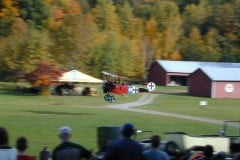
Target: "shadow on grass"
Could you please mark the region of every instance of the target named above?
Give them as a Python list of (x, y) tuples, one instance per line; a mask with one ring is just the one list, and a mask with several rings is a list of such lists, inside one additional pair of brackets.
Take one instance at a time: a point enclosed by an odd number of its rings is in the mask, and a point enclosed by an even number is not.
[(179, 96), (186, 97), (201, 98), (207, 98), (212, 99), (208, 97), (199, 96), (189, 95), (190, 94), (186, 91), (163, 91), (161, 92), (157, 92), (154, 94), (161, 94), (166, 95)]
[(59, 112), (45, 111), (40, 111), (26, 110), (26, 112), (28, 112), (36, 114), (45, 114), (60, 115), (96, 115), (92, 113), (75, 113), (63, 112)]
[(186, 91), (161, 91), (157, 92), (152, 92), (150, 93), (157, 94), (161, 94), (172, 95), (185, 96), (189, 96), (188, 92)]
[(35, 96), (37, 95), (29, 92), (27, 91), (29, 90), (23, 91), (17, 90), (16, 88), (2, 87), (0, 89), (0, 95), (6, 95), (21, 96)]
[(162, 93), (165, 94), (169, 95), (182, 96), (191, 96), (186, 92), (174, 92), (176, 93), (172, 92), (174, 93)]

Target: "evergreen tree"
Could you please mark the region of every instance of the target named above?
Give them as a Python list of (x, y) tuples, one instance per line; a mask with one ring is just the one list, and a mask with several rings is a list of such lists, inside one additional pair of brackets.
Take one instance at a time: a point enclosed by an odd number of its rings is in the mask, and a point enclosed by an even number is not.
[(45, 24), (46, 23), (49, 16), (49, 11), (47, 7), (45, 2), (41, 0), (18, 0), (18, 5), (20, 9), (20, 17), (24, 19), (25, 21), (31, 25), (35, 26), (37, 28), (42, 28)]
[(211, 11), (210, 7), (207, 6), (207, 2), (203, 1), (200, 2), (202, 3), (196, 4), (191, 4), (187, 5), (184, 12), (183, 11), (184, 26), (183, 24), (184, 29), (184, 33), (187, 34), (189, 33), (192, 27), (197, 26), (201, 29), (201, 33), (204, 28), (209, 26), (203, 26), (205, 25), (207, 20), (209, 16), (210, 14), (211, 16)]

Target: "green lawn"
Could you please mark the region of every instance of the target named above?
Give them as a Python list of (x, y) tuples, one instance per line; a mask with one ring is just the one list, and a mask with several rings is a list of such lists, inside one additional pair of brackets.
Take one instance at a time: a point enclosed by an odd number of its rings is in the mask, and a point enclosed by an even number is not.
[[(72, 140), (81, 144), (87, 148), (96, 151), (98, 150), (97, 141), (97, 135), (96, 131), (98, 126), (115, 125), (121, 125), (126, 122), (132, 122), (138, 129), (151, 131), (164, 137), (164, 132), (177, 131), (183, 131), (187, 133), (196, 135), (207, 134), (217, 134), (221, 126), (212, 124), (159, 116), (110, 109), (106, 107), (110, 103), (103, 101), (103, 95), (100, 91), (100, 87), (95, 86), (99, 91), (99, 95), (94, 97), (72, 96), (52, 96), (46, 97), (42, 96), (24, 95), (14, 91), (15, 85), (8, 83), (0, 83), (0, 126), (4, 126), (8, 129), (10, 136), (10, 144), (14, 147), (16, 138), (23, 135), (28, 138), (30, 147), (28, 151), (29, 153), (37, 156), (42, 147), (47, 145), (51, 151), (59, 142), (57, 135), (59, 126), (68, 125), (73, 129), (73, 135)], [(212, 117), (222, 119), (237, 119), (237, 115), (236, 111), (239, 105), (239, 100), (215, 100), (207, 99), (209, 105), (203, 108), (198, 107), (198, 101), (203, 99), (184, 95), (160, 94), (152, 104), (140, 108), (142, 108), (163, 111), (175, 112), (187, 114)], [(116, 96), (116, 103), (123, 103), (137, 100), (139, 95), (127, 96)], [(160, 90), (164, 90), (158, 87), (157, 91)], [(165, 88), (164, 87), (165, 92), (169, 89)], [(169, 90), (174, 90), (171, 87)]]
[[(197, 116), (202, 117), (206, 117), (223, 120), (240, 120), (240, 113), (239, 115), (240, 107), (240, 99), (215, 99), (202, 97), (198, 97), (190, 96), (186, 94), (179, 93), (173, 94), (174, 93), (171, 93), (167, 94), (161, 94), (157, 97), (153, 103), (139, 108), (164, 112), (178, 113), (183, 114)], [(199, 105), (201, 101), (206, 101), (208, 105), (201, 106), (203, 105)]]

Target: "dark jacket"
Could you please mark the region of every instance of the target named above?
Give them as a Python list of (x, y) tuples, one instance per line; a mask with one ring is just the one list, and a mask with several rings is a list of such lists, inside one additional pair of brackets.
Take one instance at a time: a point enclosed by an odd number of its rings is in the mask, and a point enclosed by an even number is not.
[(141, 160), (145, 159), (143, 157), (142, 151), (143, 153), (143, 147), (137, 142), (136, 141), (129, 138), (125, 138), (123, 139), (118, 141), (114, 143), (109, 147), (105, 156), (105, 160)]

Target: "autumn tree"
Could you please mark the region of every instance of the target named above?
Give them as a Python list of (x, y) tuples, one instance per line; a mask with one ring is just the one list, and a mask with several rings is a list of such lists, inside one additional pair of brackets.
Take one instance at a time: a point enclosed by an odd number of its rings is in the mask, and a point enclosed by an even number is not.
[(3, 36), (7, 36), (9, 33), (11, 26), (15, 19), (15, 18), (19, 16), (19, 11), (17, 7), (17, 2), (14, 0), (1, 0), (0, 3), (0, 37)]
[(82, 13), (86, 14), (90, 12), (91, 8), (89, 2), (91, 0), (85, 1), (87, 0), (78, 0), (79, 2), (79, 4), (81, 8)]
[[(80, 23), (79, 19), (81, 19), (82, 18), (81, 9), (78, 3), (74, 0), (61, 0), (59, 1), (54, 1), (50, 4), (52, 4), (51, 12), (51, 16), (49, 24), (50, 31), (50, 35), (52, 42), (50, 51), (51, 53), (55, 58), (58, 63), (63, 65), (64, 67), (69, 69), (76, 68), (76, 63), (77, 65), (76, 60), (79, 60), (79, 56), (80, 52), (78, 50), (78, 45), (84, 45), (82, 44), (78, 44), (78, 38), (80, 38), (77, 33), (82, 31), (77, 30)], [(81, 23), (83, 23), (82, 20)]]
[(179, 10), (176, 4), (170, 1), (158, 1), (153, 5), (152, 12), (152, 16), (155, 20), (157, 23), (158, 27), (158, 31), (160, 31), (160, 32), (164, 30), (168, 27), (169, 27), (172, 22), (173, 21), (177, 19), (175, 18), (179, 18)]
[(119, 18), (119, 19), (121, 30), (122, 33), (127, 36), (131, 36), (132, 31), (133, 29), (132, 22), (133, 18), (134, 18), (132, 13), (132, 9), (128, 3), (126, 2), (121, 5), (119, 4), (117, 7), (117, 8), (116, 12)]
[(207, 4), (207, 1), (204, 0), (197, 4), (194, 3), (186, 5), (186, 7), (183, 13), (183, 17), (184, 23), (183, 27), (184, 29), (184, 34), (188, 34), (193, 26), (198, 26), (200, 30), (201, 28), (201, 33), (205, 28), (205, 31), (207, 26), (206, 25), (207, 21), (212, 12), (211, 11), (211, 6), (210, 8)]
[(200, 45), (203, 44), (202, 38), (199, 29), (197, 27), (193, 27), (191, 31), (190, 32), (189, 37), (185, 37), (182, 41), (181, 43), (182, 47), (181, 48), (181, 52), (183, 56), (184, 60), (190, 60), (192, 61), (201, 60), (202, 53), (200, 49)]
[(38, 64), (37, 64), (35, 69), (33, 71), (26, 74), (25, 75), (26, 80), (30, 82), (34, 87), (38, 87), (40, 92), (38, 93), (41, 95), (50, 95), (50, 85), (58, 80), (58, 78), (62, 75), (63, 71), (54, 63), (53, 62), (44, 60), (45, 61), (42, 61)]
[(221, 49), (220, 45), (218, 41), (220, 36), (218, 32), (219, 31), (214, 28), (210, 28), (208, 32), (203, 36), (204, 42), (204, 46), (203, 50), (205, 55), (206, 55), (204, 59), (202, 60), (207, 61), (220, 61), (221, 59)]
[(149, 68), (154, 60), (155, 60), (155, 53), (156, 49), (155, 47), (158, 40), (158, 35), (159, 35), (157, 22), (153, 19), (150, 19), (150, 20), (146, 22), (145, 29), (145, 38), (143, 40), (143, 54), (146, 68)]
[(0, 56), (2, 57), (0, 60), (0, 70), (1, 78), (3, 79), (9, 77), (16, 76), (17, 73), (22, 71), (21, 70), (22, 63), (19, 58), (22, 56), (20, 50), (25, 47), (24, 44), (25, 40), (27, 39), (26, 36), (28, 30), (27, 25), (22, 19), (18, 18), (17, 17), (9, 29), (9, 35), (6, 37), (2, 39), (0, 39)]
[[(137, 17), (136, 18), (133, 14), (133, 10), (130, 5), (127, 1), (121, 1), (117, 6), (116, 14), (117, 13), (118, 14), (120, 23), (121, 30), (121, 34), (125, 36), (126, 37), (124, 41), (126, 43), (124, 48), (126, 49), (126, 47), (127, 47), (129, 51), (128, 52), (132, 55), (128, 55), (134, 57), (134, 62), (130, 62), (132, 63), (130, 64), (135, 66), (132, 72), (135, 75), (131, 75), (135, 78), (141, 79), (144, 78), (145, 69), (143, 51), (142, 41), (144, 36), (143, 27), (144, 29), (143, 21)], [(124, 57), (128, 57), (126, 54)], [(124, 55), (120, 55), (121, 57)]]
[[(182, 14), (183, 10), (184, 12), (186, 8), (186, 6), (191, 5), (195, 5), (199, 4), (200, 0), (173, 0), (178, 6), (179, 9)], [(211, 1), (222, 1), (220, 0), (208, 0)]]
[(157, 59), (209, 61), (217, 61), (240, 62), (240, 0), (126, 0), (26, 0), (1, 0), (0, 5), (0, 77), (5, 78), (15, 75), (20, 72), (24, 73), (30, 71), (40, 61), (44, 59), (51, 59), (65, 68), (70, 69), (80, 69), (85, 72), (98, 76), (102, 69), (137, 78), (143, 78), (151, 64)]
[(91, 12), (94, 18), (95, 23), (96, 23), (100, 30), (101, 31), (108, 31), (110, 30), (116, 32), (120, 32), (120, 29), (119, 18), (116, 14), (115, 11), (116, 9), (114, 5), (113, 5), (111, 0), (99, 0), (96, 7)]
[[(100, 76), (102, 70), (115, 73), (114, 72), (117, 59), (116, 56), (117, 51), (117, 47), (115, 39), (111, 39), (114, 38), (114, 37), (110, 35), (108, 36), (104, 33), (99, 33), (92, 42), (92, 44), (90, 48), (89, 47), (89, 52), (86, 58), (85, 63), (87, 71), (88, 72), (92, 72), (92, 74), (98, 77), (99, 76)], [(94, 71), (93, 69), (94, 67)]]
[(29, 72), (32, 68), (34, 66), (38, 63), (43, 59), (47, 59), (51, 57), (50, 53), (49, 52), (49, 37), (46, 31), (40, 31), (36, 29), (32, 28), (28, 28), (27, 24), (21, 19), (19, 19), (13, 23), (11, 30), (11, 35), (10, 35), (2, 41), (3, 43), (2, 49), (0, 51), (0, 55), (4, 58), (1, 58), (1, 66), (5, 68), (4, 69), (12, 72), (16, 74), (20, 72), (22, 73)]
[(73, 25), (69, 25), (67, 21), (63, 21), (65, 22), (53, 32), (50, 33), (50, 34), (52, 41), (50, 51), (55, 58), (58, 63), (61, 64), (67, 68), (71, 69), (71, 67), (74, 67), (75, 63), (74, 64), (77, 52), (76, 49), (75, 36), (74, 34), (75, 24)]
[(164, 1), (162, 2), (158, 1), (154, 3), (152, 11), (152, 18), (146, 23), (145, 30), (146, 35), (145, 44), (148, 57), (148, 68), (152, 64), (153, 60), (160, 59), (172, 59), (177, 60), (181, 59), (181, 56), (177, 45), (180, 38), (182, 34), (182, 20), (178, 10), (177, 5), (172, 2), (168, 2)]
[(208, 33), (204, 36), (201, 35), (199, 30), (197, 27), (193, 27), (189, 35), (189, 37), (184, 38), (181, 44), (182, 46), (182, 50), (183, 57), (185, 60), (200, 61), (219, 61), (221, 58), (221, 54), (220, 47), (217, 40), (219, 36), (217, 30), (213, 29), (215, 28), (210, 29)]
[[(95, 45), (93, 42), (96, 38), (99, 33), (99, 31), (97, 25), (94, 23), (93, 18), (91, 14), (88, 14), (84, 15), (80, 15), (78, 18), (78, 22), (75, 29), (74, 30), (74, 36), (72, 37), (75, 37), (76, 48), (77, 56), (76, 54), (74, 58), (75, 62), (77, 59), (78, 61), (79, 62), (74, 64), (75, 67), (80, 69), (83, 71), (85, 71), (85, 62), (89, 53), (90, 48)], [(90, 71), (89, 73), (91, 73)]]

